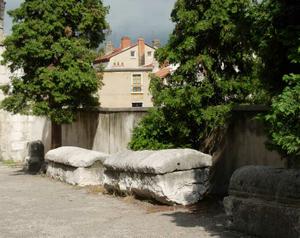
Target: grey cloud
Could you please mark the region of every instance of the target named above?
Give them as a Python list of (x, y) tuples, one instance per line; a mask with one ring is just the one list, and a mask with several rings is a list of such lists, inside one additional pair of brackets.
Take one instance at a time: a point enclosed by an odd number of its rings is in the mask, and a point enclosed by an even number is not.
[[(110, 12), (108, 19), (112, 32), (108, 39), (112, 40), (116, 46), (118, 45), (121, 37), (126, 35), (135, 40), (139, 37), (144, 37), (149, 44), (153, 38), (159, 38), (164, 44), (167, 40), (169, 35), (173, 28), (173, 25), (170, 20), (170, 14), (176, 0), (103, 0), (104, 4), (110, 6)], [(18, 7), (23, 0), (7, 0), (6, 11)], [(5, 14), (5, 33), (9, 34), (11, 27), (11, 19)]]
[(173, 28), (173, 24), (171, 23), (170, 16), (172, 10), (175, 2), (175, 0), (113, 0), (104, 0), (104, 4), (109, 5), (110, 7), (110, 13), (108, 19), (112, 30), (112, 34), (109, 38), (116, 44), (118, 44), (121, 37), (125, 35), (129, 36), (135, 40), (139, 37), (144, 37), (149, 44), (153, 38), (159, 38), (164, 44), (167, 40), (169, 35)]

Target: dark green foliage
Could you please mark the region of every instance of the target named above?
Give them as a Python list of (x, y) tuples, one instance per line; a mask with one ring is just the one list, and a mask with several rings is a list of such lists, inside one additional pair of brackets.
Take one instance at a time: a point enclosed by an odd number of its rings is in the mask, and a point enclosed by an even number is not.
[(260, 5), (259, 3), (253, 11), (252, 36), (252, 45), (261, 60), (261, 64), (259, 66), (260, 78), (263, 83), (265, 88), (269, 91), (271, 95), (275, 96), (282, 92), (283, 89), (286, 85), (286, 81), (282, 80), (283, 76), (290, 73), (299, 73), (300, 69), (298, 65), (290, 61), (289, 56), (297, 51), (300, 40), (300, 14), (299, 16), (300, 8), (300, 1), (296, 0), (263, 0)]
[(253, 15), (254, 4), (249, 0), (200, 0), (194, 1), (178, 0), (172, 13), (172, 19), (175, 24), (175, 28), (166, 46), (158, 51), (156, 56), (161, 63), (167, 61), (171, 64), (179, 64), (179, 67), (173, 75), (167, 78), (165, 83), (156, 78), (152, 78), (151, 89), (155, 107), (134, 131), (133, 138), (130, 147), (135, 150), (142, 149), (153, 149), (169, 147), (188, 147), (199, 149), (205, 139), (216, 130), (222, 128), (230, 115), (230, 110), (234, 104), (251, 103), (262, 99), (264, 94), (257, 76), (257, 64), (261, 62), (255, 56), (251, 41), (251, 24), (254, 20)]
[(12, 35), (7, 37), (4, 43), (6, 50), (3, 55), (4, 59), (2, 63), (7, 64), (12, 71), (22, 71), (21, 76), (14, 76), (10, 89), (4, 88), (8, 96), (2, 103), (2, 108), (15, 113), (31, 114), (48, 117), (54, 122), (59, 124), (72, 122), (75, 118), (76, 109), (97, 105), (98, 101), (96, 94), (98, 89), (101, 85), (101, 78), (97, 77), (96, 73), (92, 65), (95, 55), (94, 50), (104, 40), (108, 25), (105, 19), (108, 9), (104, 7), (101, 0), (25, 0), (18, 9), (8, 12), (13, 19)]
[(300, 1), (296, 0), (264, 0), (258, 7), (257, 11), (255, 11), (256, 16), (253, 28), (253, 42), (256, 47), (256, 51), (262, 62), (259, 67), (260, 77), (265, 87), (273, 97), (271, 103), (271, 109), (264, 118), (268, 134), (270, 139), (269, 148), (278, 150), (284, 158), (292, 159), (299, 158), (300, 148), (300, 62), (299, 54), (300, 38)]
[[(282, 154), (284, 158), (295, 159), (300, 159), (300, 74), (290, 74), (284, 76), (283, 80), (287, 85), (281, 94), (273, 99), (272, 104), (272, 109), (265, 118), (267, 125), (268, 125), (270, 137), (272, 141), (271, 148), (276, 149)], [(300, 67), (300, 47), (297, 53), (297, 55), (293, 54), (292, 58), (292, 62), (296, 64)]]

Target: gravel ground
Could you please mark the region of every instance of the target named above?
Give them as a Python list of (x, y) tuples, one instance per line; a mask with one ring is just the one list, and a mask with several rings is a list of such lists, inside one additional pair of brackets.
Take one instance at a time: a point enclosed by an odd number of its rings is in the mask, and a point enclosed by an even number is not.
[(124, 198), (101, 194), (101, 188), (80, 188), (71, 186), (40, 176), (26, 175), (17, 168), (8, 167), (0, 163), (0, 237), (6, 238), (15, 237), (58, 237), (82, 237), (86, 238), (93, 237), (124, 237), (137, 238), (182, 237), (186, 238), (193, 237), (218, 237), (225, 238), (248, 237), (241, 234), (226, 230), (225, 215), (219, 202), (206, 201), (190, 208), (178, 207), (172, 207), (156, 205), (129, 197)]

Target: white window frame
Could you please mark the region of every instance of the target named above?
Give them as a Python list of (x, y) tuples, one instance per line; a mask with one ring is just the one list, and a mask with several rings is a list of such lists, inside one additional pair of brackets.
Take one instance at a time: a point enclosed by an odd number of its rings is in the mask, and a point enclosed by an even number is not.
[[(131, 94), (142, 94), (144, 93), (143, 88), (143, 81), (144, 83), (143, 77), (143, 73), (132, 73), (131, 76), (131, 90), (130, 88)], [(141, 77), (141, 91), (139, 92), (134, 92), (133, 89), (133, 76), (135, 75), (140, 75)]]
[[(147, 57), (149, 58), (153, 57), (153, 51), (149, 50), (148, 52), (147, 50)], [(149, 53), (150, 51), (151, 55), (149, 57)]]

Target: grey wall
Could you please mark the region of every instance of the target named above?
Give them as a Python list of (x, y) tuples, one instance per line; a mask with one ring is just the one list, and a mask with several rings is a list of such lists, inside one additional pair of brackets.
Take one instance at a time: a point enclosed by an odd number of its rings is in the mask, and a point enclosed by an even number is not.
[(28, 141), (42, 140), (45, 146), (45, 151), (49, 150), (50, 146), (51, 138), (50, 122), (45, 119), (45, 118), (29, 116), (15, 115), (1, 110), (0, 113), (0, 160), (12, 160), (18, 162), (22, 162), (26, 155), (26, 149)]
[(235, 170), (246, 165), (266, 165), (276, 167), (284, 167), (284, 163), (280, 156), (277, 152), (266, 149), (265, 144), (267, 140), (265, 129), (262, 122), (256, 119), (257, 115), (266, 111), (266, 108), (257, 106), (247, 106), (236, 108), (234, 111), (230, 122), (213, 155), (214, 163), (214, 168), (212, 172), (212, 192), (218, 194), (223, 194), (227, 193), (230, 178)]
[(132, 109), (102, 109), (96, 112), (81, 112), (79, 113), (77, 122), (70, 125), (63, 125), (62, 130), (62, 143), (64, 146), (71, 145), (104, 152), (112, 154), (118, 152), (127, 148), (127, 145), (130, 140), (132, 130), (147, 112), (147, 108), (142, 108)]

